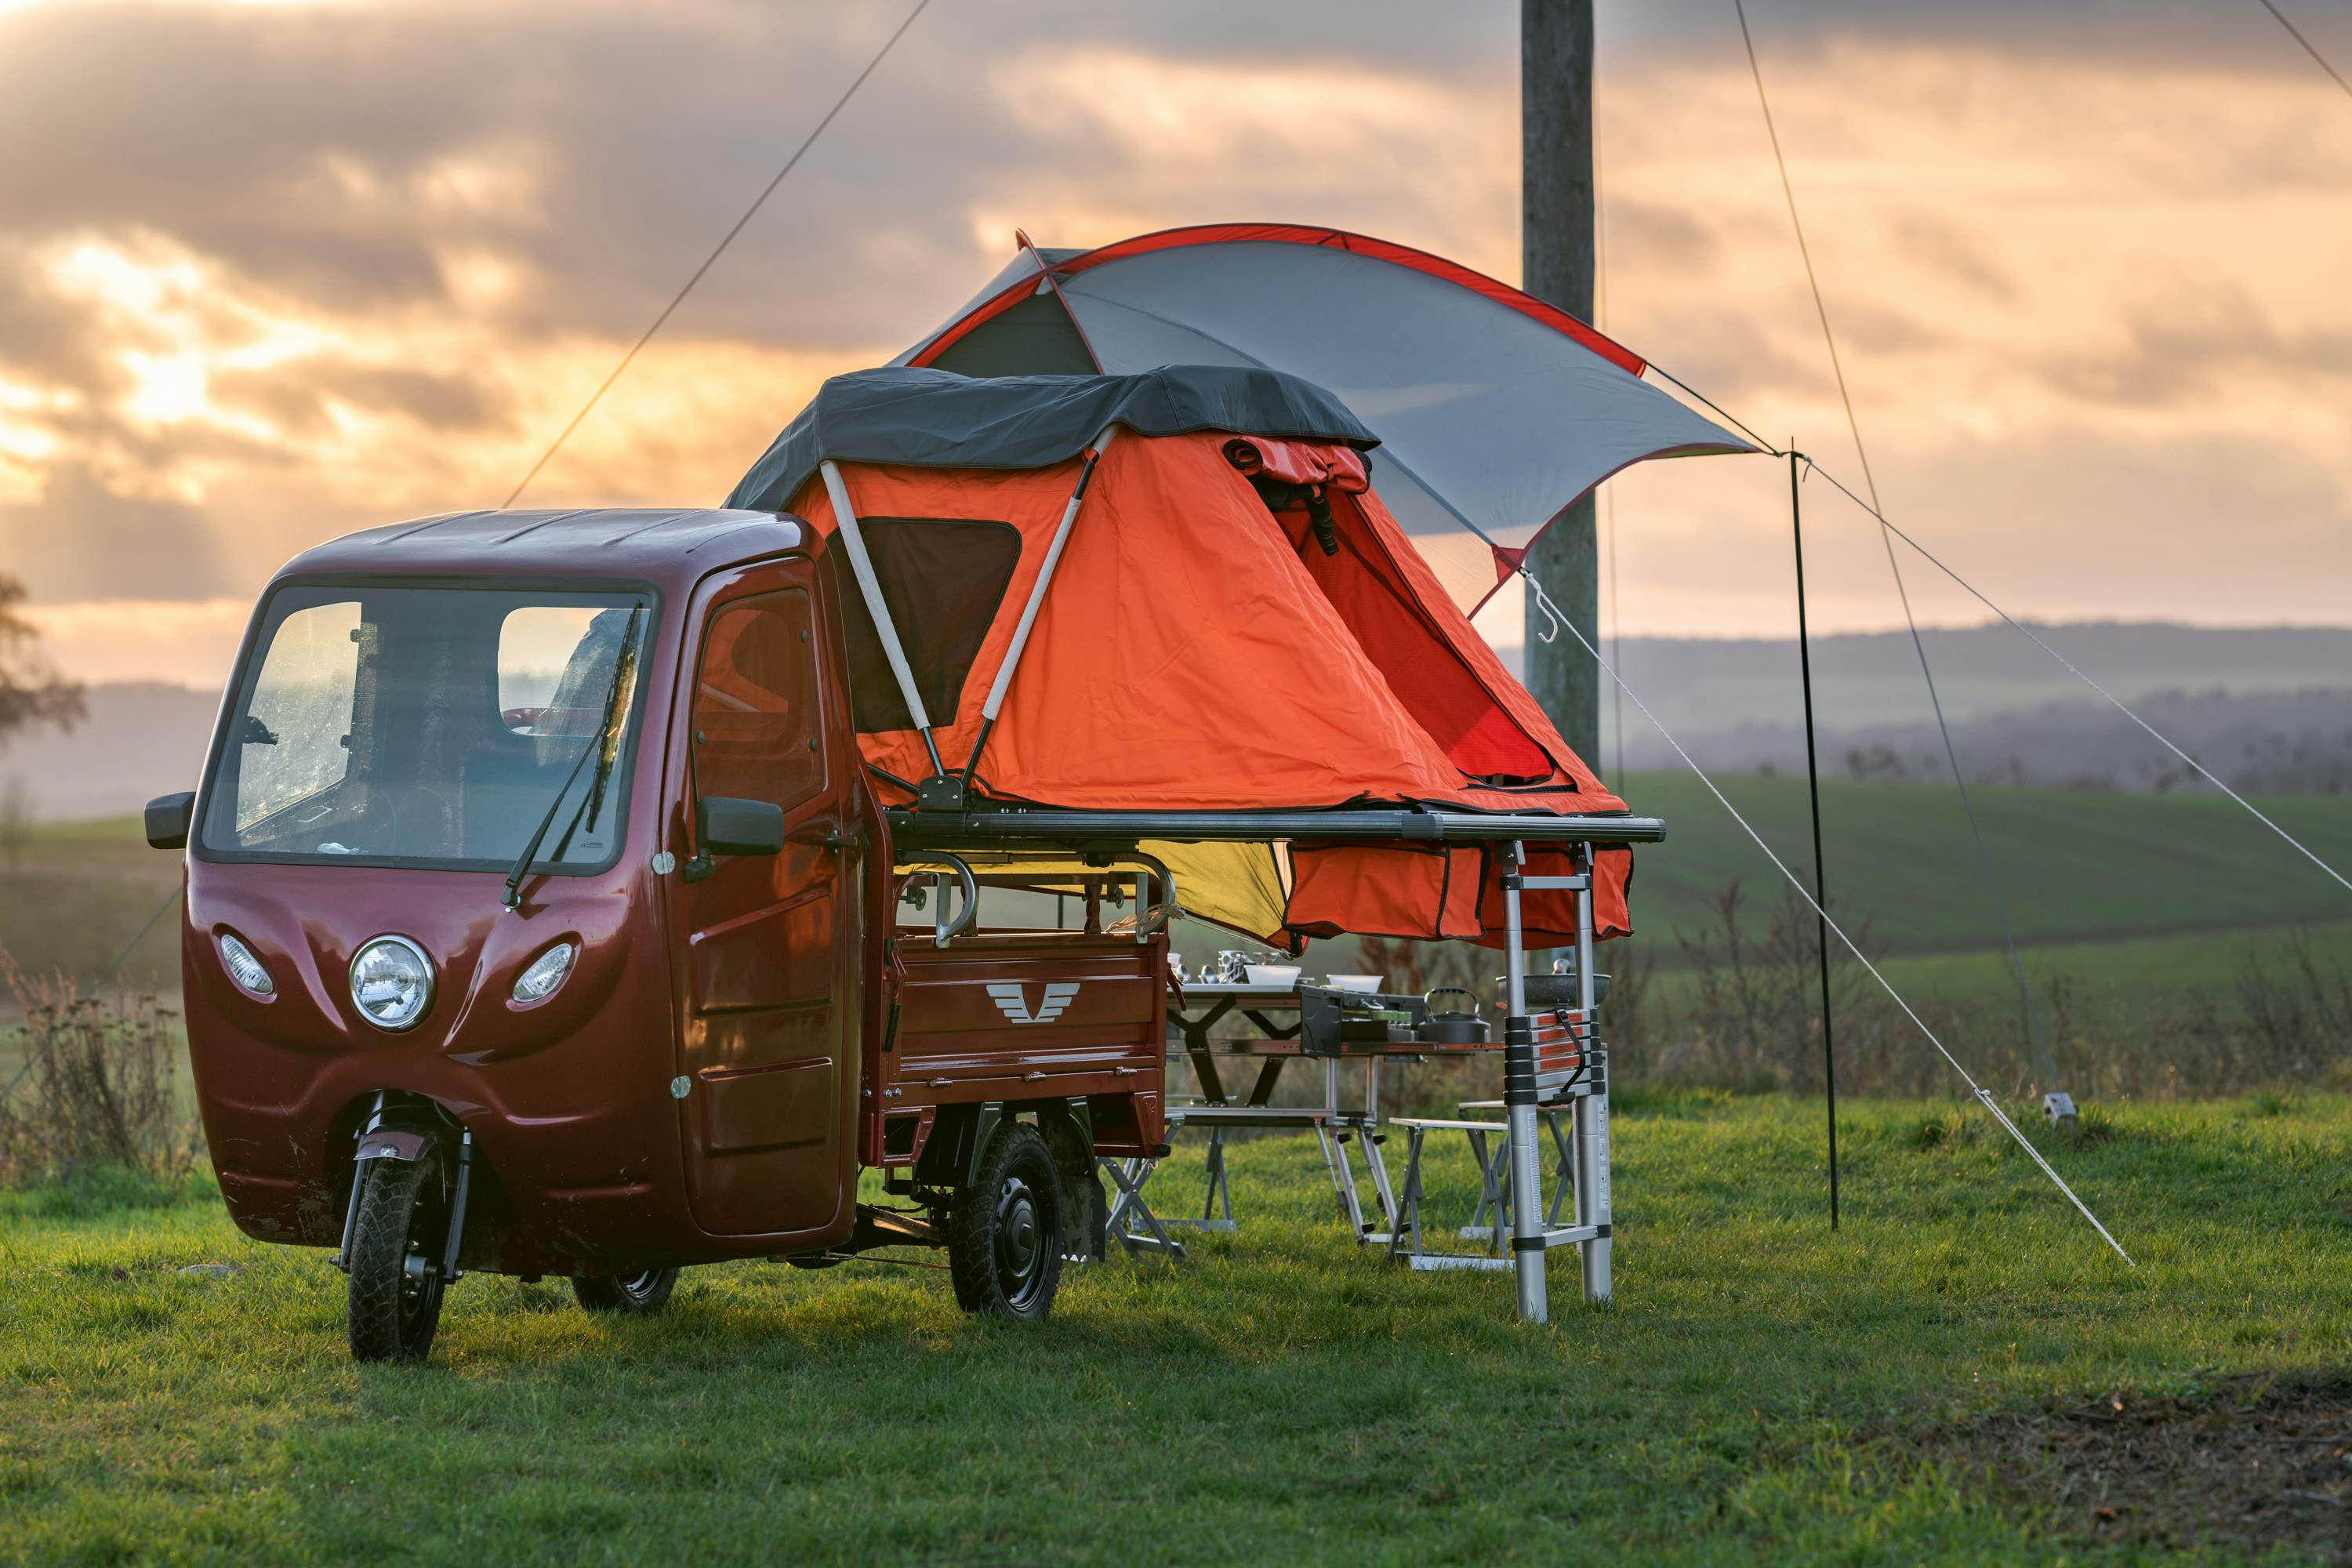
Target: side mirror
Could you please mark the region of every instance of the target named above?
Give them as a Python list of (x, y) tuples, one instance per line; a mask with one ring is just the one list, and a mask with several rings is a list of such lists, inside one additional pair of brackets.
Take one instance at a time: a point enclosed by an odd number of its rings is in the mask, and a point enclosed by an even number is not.
[(704, 854), (745, 855), (774, 855), (781, 851), (785, 841), (783, 808), (772, 803), (734, 797), (707, 796), (698, 799), (697, 810), (698, 842)]
[(151, 847), (161, 849), (184, 848), (191, 830), (194, 795), (193, 792), (182, 792), (152, 799), (144, 808), (145, 837)]

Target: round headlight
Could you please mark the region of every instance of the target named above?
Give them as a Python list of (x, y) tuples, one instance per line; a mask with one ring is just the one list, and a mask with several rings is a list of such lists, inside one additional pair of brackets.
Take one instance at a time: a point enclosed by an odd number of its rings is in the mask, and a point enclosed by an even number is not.
[(434, 988), (433, 968), (420, 945), (404, 936), (387, 935), (373, 939), (359, 949), (352, 963), (350, 979), (352, 997), (362, 1017), (386, 1030), (404, 1030), (416, 1023), (431, 1004)]
[(218, 950), (226, 966), (237, 984), (248, 993), (263, 997), (274, 994), (274, 984), (266, 968), (246, 943), (233, 934), (222, 933), (217, 940)]
[(529, 965), (519, 977), (512, 989), (512, 999), (518, 1003), (534, 1003), (550, 995), (566, 978), (577, 952), (574, 943), (563, 942), (553, 946)]

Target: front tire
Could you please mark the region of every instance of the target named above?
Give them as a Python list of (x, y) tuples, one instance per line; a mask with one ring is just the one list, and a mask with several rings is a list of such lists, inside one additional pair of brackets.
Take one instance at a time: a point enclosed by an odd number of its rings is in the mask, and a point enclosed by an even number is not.
[(384, 1159), (369, 1161), (355, 1200), (357, 1208), (349, 1258), (348, 1332), (352, 1355), (361, 1362), (422, 1361), (436, 1335), (444, 1291), (439, 1252), (446, 1238), (447, 1188), (428, 1147), (426, 1157), (414, 1163)]
[(1063, 1184), (1050, 1150), (1034, 1127), (1009, 1121), (995, 1131), (972, 1181), (958, 1188), (950, 1209), (948, 1237), (951, 1278), (959, 1304), (968, 1311), (1017, 1321), (1039, 1321), (1049, 1313), (1063, 1263)]
[(677, 1268), (642, 1269), (634, 1273), (593, 1277), (574, 1277), (572, 1282), (576, 1300), (585, 1310), (648, 1317), (660, 1311), (669, 1300), (679, 1275)]

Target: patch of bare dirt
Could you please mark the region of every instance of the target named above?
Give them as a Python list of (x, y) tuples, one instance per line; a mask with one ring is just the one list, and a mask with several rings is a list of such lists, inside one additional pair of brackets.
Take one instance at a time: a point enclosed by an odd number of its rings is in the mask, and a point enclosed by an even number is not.
[(2083, 1404), (1996, 1416), (1964, 1426), (1910, 1436), (1910, 1447), (1999, 1494), (2045, 1510), (2055, 1533), (2084, 1541), (2168, 1547), (2223, 1544), (2255, 1552), (2282, 1549), (2336, 1564), (2352, 1564), (2352, 1368), (2239, 1378), (2193, 1399), (2119, 1391)]

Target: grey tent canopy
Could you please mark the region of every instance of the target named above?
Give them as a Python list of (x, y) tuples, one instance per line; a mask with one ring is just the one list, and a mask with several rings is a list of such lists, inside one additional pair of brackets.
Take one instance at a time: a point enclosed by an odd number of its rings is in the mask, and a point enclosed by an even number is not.
[(1141, 435), (1166, 436), (1210, 430), (1370, 449), (1380, 442), (1335, 396), (1298, 376), (1262, 368), (1225, 365), (1166, 365), (1131, 374), (1051, 374), (975, 377), (946, 370), (891, 366), (831, 377), (740, 480), (724, 505), (769, 511), (783, 507), (824, 461), (971, 469), (1023, 469), (1045, 467), (1077, 455), (1115, 423)]
[(1213, 224), (1148, 234), (1085, 251), (1028, 247), (936, 331), (898, 361), (985, 376), (1092, 370), (1118, 374), (1168, 363), (1261, 366), (1306, 377), (1381, 427), (1381, 494), (1461, 607), (1473, 610), (1511, 576), (1529, 543), (1580, 496), (1630, 464), (1664, 458), (1758, 449), (1645, 381), (1646, 361), (1576, 318), (1486, 275), (1410, 247), (1317, 225)]

